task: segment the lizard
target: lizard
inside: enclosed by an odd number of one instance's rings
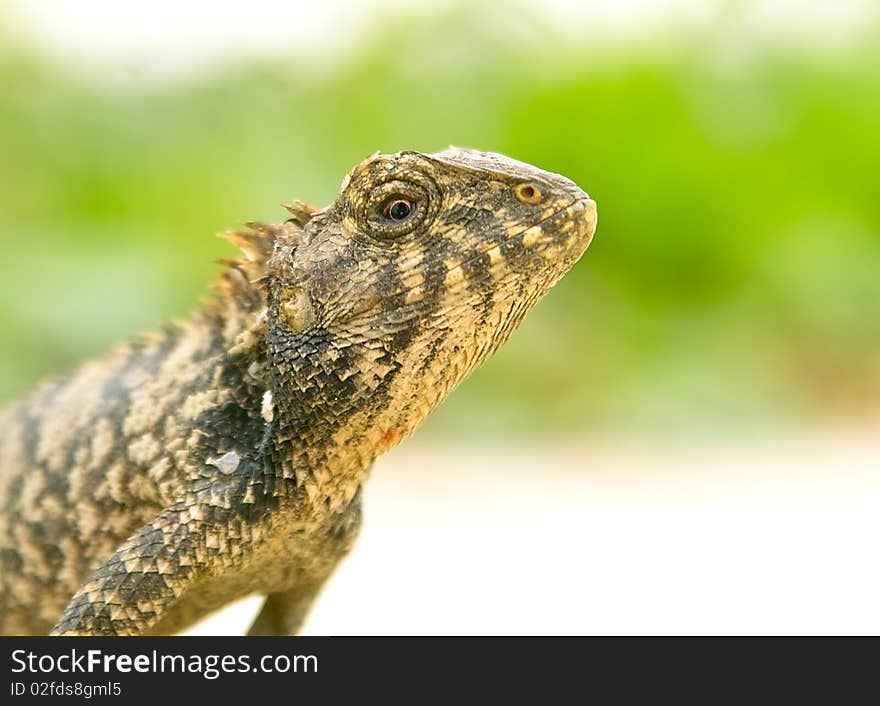
[[[409,151],[368,156],[345,176],[334,202],[320,209],[295,200],[284,223],[246,223],[247,229],[220,234],[241,249],[241,256],[227,260],[210,298],[189,318],[142,337],[41,386],[0,413],[0,634],[108,635],[174,634],[233,600],[255,594],[267,596],[248,635],[296,634],[322,586],[353,545],[361,522],[362,489],[374,460],[408,436],[452,389],[505,341],[524,317],[581,256],[595,234],[596,203],[571,180],[499,154],[455,147],[432,154]]]

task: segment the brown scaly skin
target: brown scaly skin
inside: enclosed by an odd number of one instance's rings
[[[319,589],[354,541],[360,521],[360,490],[372,461],[414,430],[447,393],[506,339],[530,309],[583,253],[596,227],[596,205],[572,181],[498,155],[454,148],[430,156],[411,152],[371,156],[347,175],[335,203],[319,211],[298,202],[286,224],[250,224],[251,232],[225,234],[245,252],[242,260],[230,261],[214,301],[190,319],[86,365],[66,379],[50,382],[0,414],[0,630],[8,634],[160,634],[176,632],[224,604],[252,593],[269,595],[250,634],[296,633]]]

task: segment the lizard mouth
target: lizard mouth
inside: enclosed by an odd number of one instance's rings
[[[537,221],[513,233],[500,242],[484,248],[438,276],[427,279],[423,284],[401,289],[390,297],[405,295],[414,289],[447,280],[451,273],[463,272],[494,251],[502,251],[516,244],[520,246],[522,253],[537,252],[542,246],[551,244],[570,252],[560,254],[575,255],[566,269],[581,256],[591,241],[596,227],[596,204],[590,197],[585,196],[573,200],[569,203]],[[548,228],[551,223],[554,227]]]
[[[597,214],[595,202],[585,195],[575,199],[541,219],[515,232],[502,240],[479,250],[466,259],[443,272],[414,285],[400,289],[381,298],[387,303],[393,302],[390,308],[400,308],[419,300],[412,296],[417,290],[426,291],[432,290],[440,283],[464,279],[467,270],[495,252],[501,253],[518,245],[518,253],[536,252],[549,247],[561,261],[559,267],[559,277],[579,259],[590,243],[596,228]],[[350,315],[351,321],[376,308],[379,303],[375,300],[363,304]]]

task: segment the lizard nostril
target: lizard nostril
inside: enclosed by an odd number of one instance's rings
[[[532,183],[522,183],[515,187],[514,192],[517,199],[524,204],[533,205],[540,203],[543,198],[543,193],[539,187]]]

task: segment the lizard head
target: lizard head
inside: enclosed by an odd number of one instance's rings
[[[268,267],[268,339],[270,352],[283,373],[278,379],[298,386],[294,396],[303,401],[316,394],[314,413],[322,403],[334,408],[323,424],[353,435],[375,433],[378,446],[390,445],[411,431],[447,392],[501,344],[535,304],[579,258],[591,240],[596,224],[596,204],[571,180],[497,154],[454,148],[430,155],[411,152],[372,155],[346,175],[334,204],[311,215],[296,236],[278,241]]]

